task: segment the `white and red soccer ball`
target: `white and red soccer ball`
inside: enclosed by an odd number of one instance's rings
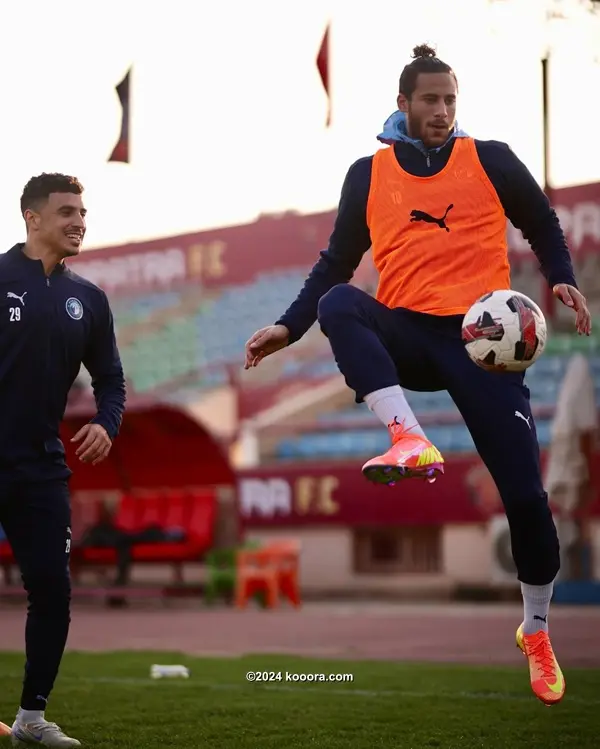
[[[511,290],[497,290],[484,295],[473,304],[464,317],[462,325],[462,338],[469,356],[479,366],[486,370],[500,372],[521,372],[530,367],[541,355],[545,347],[547,338],[547,327],[545,317],[536,303],[522,293]]]

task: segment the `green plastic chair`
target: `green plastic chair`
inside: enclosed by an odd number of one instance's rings
[[[238,546],[211,550],[206,556],[206,578],[204,598],[206,604],[211,605],[219,598],[232,601],[235,587],[236,565],[236,556],[238,551],[245,550],[254,550],[261,547],[260,542],[252,541]],[[263,593],[259,591],[254,595],[257,601],[264,606],[265,602]]]

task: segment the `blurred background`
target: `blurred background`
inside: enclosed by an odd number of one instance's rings
[[[128,411],[108,462],[92,469],[73,459],[73,566],[78,596],[117,586],[121,604],[136,596],[181,595],[232,605],[243,600],[244,548],[272,549],[291,565],[291,599],[355,597],[450,598],[519,598],[507,526],[496,491],[448,394],[407,393],[414,410],[447,461],[447,473],[433,485],[409,481],[393,490],[368,484],[359,474],[362,462],[388,447],[388,434],[364,405],[356,407],[317,325],[298,343],[247,373],[243,369],[245,340],[258,328],[273,323],[294,299],[331,232],[342,182],[351,163],[381,147],[375,137],[395,107],[399,75],[415,44],[427,42],[455,69],[459,83],[458,123],[474,138],[507,141],[546,191],[563,224],[581,287],[597,320],[591,338],[576,337],[571,311],[553,304],[528,244],[514,227],[507,226],[514,286],[541,304],[551,328],[546,352],[527,374],[553,509],[560,528],[564,557],[556,601],[600,603],[600,464],[595,442],[600,373],[600,152],[596,146],[600,113],[600,3],[580,0],[461,0],[460,7],[438,0],[425,3],[260,0],[222,4],[178,0],[142,5],[130,0],[55,4],[37,1],[0,7],[0,90],[5,111],[0,149],[0,246],[6,250],[25,237],[18,199],[28,178],[43,171],[74,173],[84,183],[88,220],[86,249],[68,265],[108,292],[128,384]],[[83,369],[71,392],[64,432],[65,441],[95,413],[88,375]],[[6,595],[21,595],[9,546],[0,541]],[[352,282],[373,292],[376,277],[367,255]],[[259,605],[269,605],[268,584],[258,589]]]

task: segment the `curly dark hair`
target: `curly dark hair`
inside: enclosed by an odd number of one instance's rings
[[[412,62],[404,67],[399,83],[399,93],[404,95],[409,101],[416,88],[419,73],[448,73],[452,75],[457,82],[456,76],[451,67],[436,56],[436,52],[433,48],[426,44],[414,46],[412,57],[414,58]]]
[[[22,216],[27,209],[37,209],[41,203],[47,200],[50,194],[55,193],[69,193],[81,195],[85,189],[76,177],[71,176],[59,173],[43,173],[31,178],[24,187],[20,202]]]

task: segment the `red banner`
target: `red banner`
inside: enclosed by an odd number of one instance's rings
[[[318,526],[419,525],[432,524],[437,525],[479,523],[502,510],[502,503],[489,473],[477,456],[461,456],[450,459],[445,466],[445,474],[431,484],[418,480],[406,480],[393,487],[374,485],[362,476],[359,462],[351,465],[296,465],[277,468],[262,468],[238,472],[238,494],[241,523],[248,528]],[[596,502],[593,514],[600,514],[600,504]]]

